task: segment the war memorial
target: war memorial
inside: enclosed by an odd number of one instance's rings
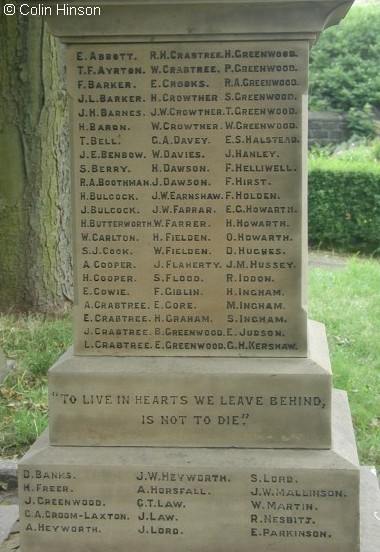
[[[71,165],[75,276],[74,345],[49,371],[50,427],[20,462],[21,552],[112,551],[155,552],[286,552],[373,552],[361,539],[361,475],[346,394],[332,389],[332,375],[324,326],[307,318],[307,108],[309,51],[325,27],[339,23],[353,3],[336,0],[165,0],[102,0],[85,4],[100,7],[101,15],[88,17],[53,12],[44,14],[52,34],[65,44],[70,117]]]

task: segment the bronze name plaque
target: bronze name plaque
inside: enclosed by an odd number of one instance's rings
[[[307,356],[306,315],[303,293],[303,251],[306,243],[304,197],[305,169],[302,164],[303,107],[307,88],[307,47],[303,42],[255,42],[68,45],[68,88],[71,99],[71,122],[73,129],[73,164],[76,284],[75,333],[75,353],[88,355],[153,356]]]

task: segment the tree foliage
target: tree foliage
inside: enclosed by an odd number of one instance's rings
[[[377,3],[371,5],[352,8],[346,17],[338,26],[327,29],[321,36],[318,42],[311,52],[310,63],[310,108],[315,111],[326,110],[348,111],[352,108],[359,110],[364,110],[365,106],[369,105],[380,109],[380,7]]]

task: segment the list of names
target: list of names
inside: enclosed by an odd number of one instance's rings
[[[218,43],[69,45],[68,82],[74,140],[72,168],[75,203],[76,354],[94,355],[189,356],[306,356],[306,313],[303,298],[302,256],[306,238],[303,229],[302,105],[306,87],[307,50],[303,44],[280,42]]]
[[[181,547],[189,551],[197,550],[204,543],[227,551],[238,539],[240,549],[247,551],[258,546],[264,550],[282,551],[285,542],[298,552],[310,546],[316,550],[320,547],[329,552],[333,552],[339,543],[342,547],[349,542],[349,537],[338,522],[356,507],[345,478],[337,470],[311,477],[307,470],[280,469],[234,470],[229,467],[196,469],[151,467],[141,468],[133,467],[103,468],[91,465],[91,471],[78,467],[71,469],[50,466],[37,469],[23,466],[21,474],[20,489],[22,497],[24,531],[31,543],[37,536],[40,542],[53,538],[56,545],[74,543],[85,536],[87,544],[94,550],[102,550],[112,536],[113,545],[140,546],[140,542],[158,550],[164,546],[170,551]],[[113,488],[112,498],[107,490]]]

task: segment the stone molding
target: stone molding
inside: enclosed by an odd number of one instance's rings
[[[55,6],[50,15],[46,14],[46,19],[53,34],[63,42],[123,42],[174,41],[179,39],[192,41],[232,39],[238,35],[242,40],[288,40],[301,39],[313,43],[326,27],[336,24],[345,16],[354,1],[327,0],[281,0],[224,0],[220,1],[178,0],[165,1],[155,0],[132,1],[126,0],[91,0],[86,6],[100,6],[101,16],[81,17],[61,12],[57,14]],[[70,7],[74,8],[82,3],[78,0],[69,3],[58,3],[59,9]],[[273,19],[273,4],[276,4],[276,20]],[[280,32],[278,28],[278,20],[282,23]]]

